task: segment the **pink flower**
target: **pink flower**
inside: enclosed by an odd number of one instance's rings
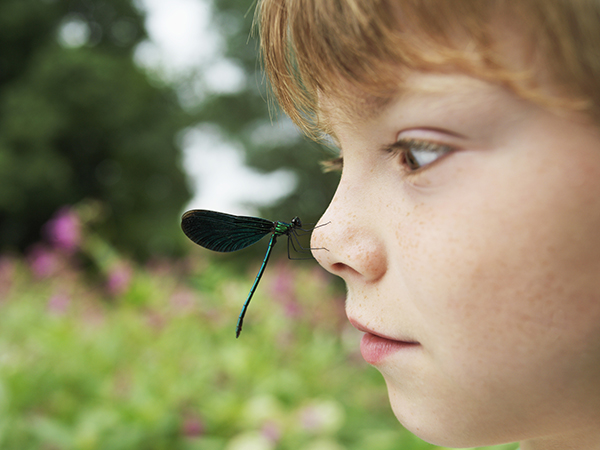
[[[276,276],[271,286],[271,292],[274,297],[289,297],[294,295],[294,279],[291,271],[288,267],[284,266],[276,270]]]
[[[147,325],[152,329],[158,332],[162,331],[165,326],[167,322],[167,318],[159,312],[150,310],[145,315]]]
[[[126,292],[130,285],[132,276],[132,269],[127,263],[116,263],[109,271],[106,286],[109,293],[114,296],[120,295]]]
[[[283,307],[284,312],[287,317],[299,317],[302,313],[302,309],[298,303],[295,291],[295,281],[293,273],[287,266],[283,266],[276,272],[276,276],[271,286],[271,292],[273,296]]]
[[[56,248],[69,253],[73,253],[79,246],[81,242],[81,224],[78,216],[74,210],[66,206],[57,211],[53,217],[45,224],[43,231],[49,243]]]
[[[195,293],[188,289],[180,288],[175,291],[170,297],[170,307],[177,312],[186,313],[192,311],[196,303],[195,300]]]
[[[36,278],[46,278],[56,273],[59,268],[60,264],[58,256],[46,246],[42,244],[34,244],[28,253],[28,259],[31,270]]]
[[[49,312],[58,315],[64,314],[69,306],[71,301],[69,296],[64,293],[59,293],[52,296],[49,300],[47,306]]]
[[[10,290],[16,269],[14,261],[10,257],[0,255],[0,294],[4,299],[4,295]]]
[[[315,433],[331,432],[337,430],[343,425],[345,418],[345,414],[343,409],[339,403],[332,401],[323,400],[321,401],[316,401],[300,410],[300,422],[305,430]]]
[[[194,437],[199,437],[204,434],[205,427],[202,421],[196,416],[190,415],[184,419],[182,426],[182,432],[184,436],[189,437],[196,438]]]
[[[281,430],[278,424],[273,421],[268,421],[264,423],[264,424],[261,430],[261,434],[265,437],[271,442],[276,443],[281,437]]]

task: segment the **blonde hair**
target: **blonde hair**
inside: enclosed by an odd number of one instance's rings
[[[319,100],[322,96],[334,98],[348,109],[364,111],[364,105],[383,103],[398,90],[403,76],[415,70],[438,71],[458,70],[488,80],[504,84],[522,97],[549,105],[586,111],[595,121],[600,122],[600,0],[260,0],[257,10],[264,67],[278,102],[293,121],[313,138],[329,131]],[[522,44],[520,50],[525,64],[516,65],[502,48],[504,31],[515,31]],[[541,88],[549,83],[552,87],[552,94]]]

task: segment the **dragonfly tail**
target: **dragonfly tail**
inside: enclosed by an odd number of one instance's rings
[[[244,303],[237,322],[236,329],[236,339],[240,336],[242,330],[243,322],[246,313],[251,300],[257,287],[260,280],[264,272],[272,250],[276,242],[277,238],[277,234],[272,234],[265,257],[253,284],[246,300]]]

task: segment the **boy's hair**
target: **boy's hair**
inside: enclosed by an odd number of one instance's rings
[[[400,90],[403,77],[416,70],[465,73],[487,80],[504,84],[519,96],[548,105],[585,111],[600,124],[600,0],[261,0],[257,10],[264,66],[280,105],[296,124],[313,137],[330,132],[319,98],[334,97],[346,111],[368,113],[370,105],[379,106]],[[507,51],[505,40],[516,36],[521,39]]]

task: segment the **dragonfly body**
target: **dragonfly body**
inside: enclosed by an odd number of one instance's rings
[[[278,237],[284,235],[289,237],[302,227],[301,220],[297,216],[289,223],[247,216],[238,216],[207,210],[192,210],[185,213],[182,218],[182,229],[188,238],[202,247],[219,252],[231,252],[243,249],[257,242],[267,235],[271,234],[267,250],[261,266],[240,313],[236,328],[236,337],[240,336],[244,318],[250,302],[267,265],[270,255]]]

